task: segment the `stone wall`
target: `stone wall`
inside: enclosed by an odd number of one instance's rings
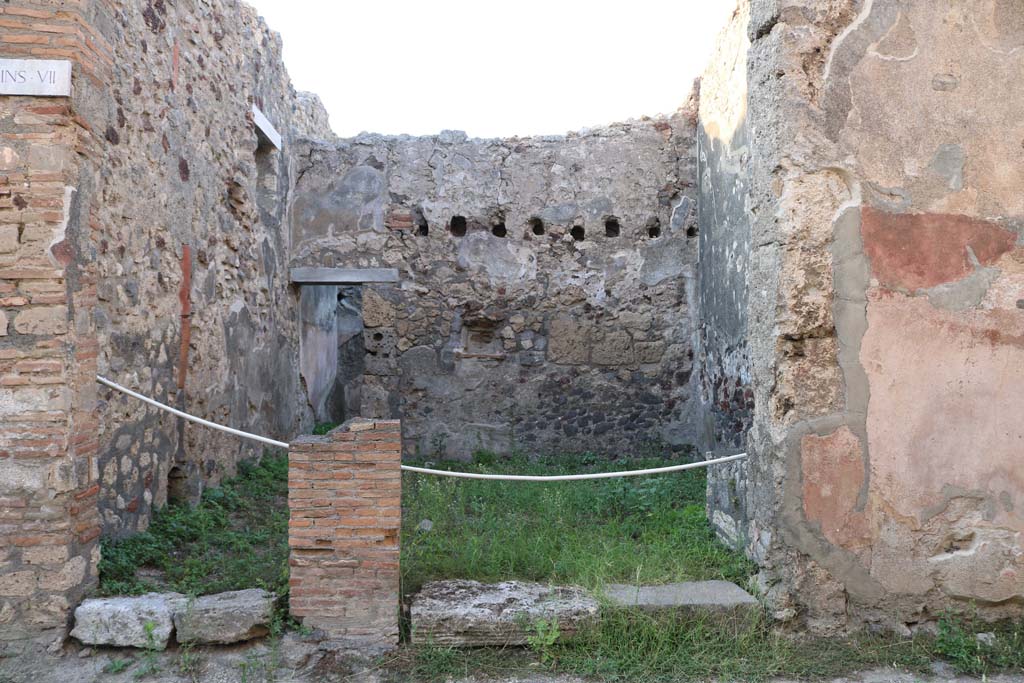
[[[115,535],[146,528],[151,510],[166,500],[170,478],[188,498],[258,452],[234,438],[191,427],[96,385],[96,372],[209,419],[285,438],[310,421],[298,389],[296,294],[287,286],[287,235],[280,229],[292,173],[287,157],[256,137],[251,111],[256,103],[283,133],[287,151],[296,130],[312,136],[326,120],[315,99],[294,94],[281,64],[279,42],[248,7],[233,0],[163,2],[13,0],[0,7],[0,56],[72,60],[73,96],[56,98],[0,97],[0,517],[0,649],[19,649],[62,637],[70,609],[95,582],[100,530]],[[191,270],[191,317],[184,317],[181,291]]]
[[[398,644],[400,595],[399,538],[401,523],[401,429],[399,421],[354,419],[322,436],[304,436],[292,442],[289,455],[289,511],[290,583],[289,609],[305,626],[322,630],[331,640],[341,640],[364,647],[390,647]]]
[[[695,441],[698,419],[691,376],[696,236],[694,169],[694,110],[692,104],[668,119],[644,120],[562,136],[500,140],[470,140],[456,131],[421,138],[366,135],[334,144],[309,144],[300,155],[291,229],[296,266],[397,267],[401,281],[395,286],[364,286],[361,301],[366,357],[359,405],[366,416],[401,416],[408,455],[467,457],[475,450],[543,452],[592,451],[601,453],[678,452]],[[328,313],[337,297],[329,291],[324,299]],[[323,369],[333,362],[327,357],[309,366]],[[337,353],[329,342],[318,355]]]
[[[287,283],[288,239],[281,225],[293,173],[288,155],[298,130],[309,135],[327,120],[314,98],[295,96],[282,63],[280,41],[249,6],[236,1],[120,3],[104,19],[115,57],[109,97],[97,112],[104,141],[104,173],[96,188],[98,220],[90,239],[100,282],[96,314],[100,374],[212,421],[286,440],[306,416],[298,382],[296,296]],[[107,533],[129,533],[146,527],[150,508],[164,504],[169,492],[194,500],[203,486],[231,473],[237,460],[259,455],[261,446],[179,421],[106,389],[102,390],[101,509]],[[257,136],[250,111],[255,103],[284,137],[283,152]],[[183,245],[189,247],[191,317],[182,319]],[[183,320],[188,328],[187,357],[182,355]],[[181,386],[183,362],[188,371]]]
[[[701,81],[698,128],[698,145],[699,303],[698,328],[699,396],[703,419],[701,441],[704,449],[722,454],[743,451],[753,415],[753,400],[747,342],[748,288],[746,277],[749,265],[751,218],[747,199],[749,194],[750,132],[746,122],[747,63],[749,8],[742,4],[720,36]],[[745,487],[746,461],[708,469],[709,520],[731,546],[743,545],[747,516],[744,496],[738,494]]]
[[[752,236],[746,278],[748,359],[755,401],[746,477],[739,479],[741,505],[721,510],[732,517],[751,555],[761,564],[764,589],[777,614],[824,632],[872,622],[902,631],[933,620],[944,608],[976,609],[984,619],[1020,614],[1024,598],[1021,433],[1017,395],[1024,370],[1020,310],[1024,296],[1020,146],[1024,101],[1005,90],[1024,66],[1024,7],[1001,0],[807,3],[788,0],[755,0],[736,17],[747,26],[748,45],[737,39],[736,55],[746,52],[747,84],[742,128],[751,132],[742,182],[731,182],[743,194]]]

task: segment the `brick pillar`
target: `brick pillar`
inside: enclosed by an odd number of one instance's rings
[[[0,96],[0,656],[61,643],[73,607],[95,583],[99,557],[97,392],[95,382],[97,349],[93,312],[96,306],[96,274],[89,255],[95,197],[92,192],[104,144],[94,109],[110,80],[111,49],[92,24],[99,10],[92,1],[56,3],[34,0],[14,0],[1,5],[0,57],[72,60],[74,92],[71,97]]]
[[[330,638],[375,647],[396,645],[398,638],[399,594],[399,532],[401,520],[401,437],[399,421],[385,420],[372,421],[358,418],[348,422],[324,436],[303,436],[290,445],[289,463],[290,610],[308,626],[324,630]]]

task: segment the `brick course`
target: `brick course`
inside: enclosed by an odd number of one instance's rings
[[[330,638],[373,646],[393,646],[398,640],[400,499],[401,493],[401,433],[399,421],[354,419],[323,436],[303,436],[291,444],[289,459],[290,610],[307,625],[325,631]]]

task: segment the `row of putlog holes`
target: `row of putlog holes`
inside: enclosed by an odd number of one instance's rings
[[[451,234],[456,237],[463,237],[467,234],[468,222],[464,216],[457,215],[452,217],[448,227]],[[616,217],[608,217],[604,224],[606,237],[615,238],[621,235],[621,223]],[[660,221],[657,217],[653,217],[647,221],[645,228],[648,237],[652,239],[661,237],[661,226]],[[534,217],[528,220],[528,229],[534,236],[543,236],[546,232],[546,227],[542,219]],[[491,227],[491,232],[495,237],[504,238],[509,234],[504,221],[497,221]],[[584,241],[586,236],[585,229],[582,225],[574,225],[570,230],[570,234],[575,241]],[[429,227],[425,219],[420,218],[418,222],[417,231],[418,236],[427,236],[429,232]],[[696,227],[691,226],[686,231],[687,237],[695,237],[697,233]]]

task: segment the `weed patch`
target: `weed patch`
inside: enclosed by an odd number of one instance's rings
[[[929,674],[932,662],[945,659],[961,674],[985,675],[1004,670],[1021,670],[1024,654],[1020,641],[1022,625],[971,625],[960,618],[943,618],[938,636],[920,634],[912,638],[867,634],[848,637],[814,638],[783,635],[762,617],[730,623],[704,620],[683,615],[623,609],[602,612],[602,620],[567,643],[546,643],[542,649],[461,649],[419,646],[406,649],[396,661],[395,667],[413,674],[416,681],[433,682],[476,676],[520,675],[525,677],[540,670],[580,676],[596,681],[640,683],[684,683],[709,680],[754,682],[774,679],[827,680],[866,670],[888,667],[913,674]],[[977,626],[994,635],[978,641],[972,627]],[[988,649],[980,661],[974,643]]]
[[[312,431],[313,435],[321,436],[325,435],[333,429],[338,426],[339,423],[332,423],[326,422],[324,423],[317,423],[314,427]]]
[[[977,622],[972,615],[961,616],[947,613],[940,620],[935,645],[936,653],[949,661],[958,672],[982,677],[994,671],[1009,669],[1024,670],[1024,621],[999,624],[994,626]]]
[[[257,587],[286,596],[288,575],[287,456],[267,454],[258,465],[242,464],[237,477],[224,481],[220,487],[207,490],[197,507],[173,504],[155,513],[147,531],[125,539],[103,541],[99,590],[102,595],[131,595],[154,591],[170,590],[195,595]]]

